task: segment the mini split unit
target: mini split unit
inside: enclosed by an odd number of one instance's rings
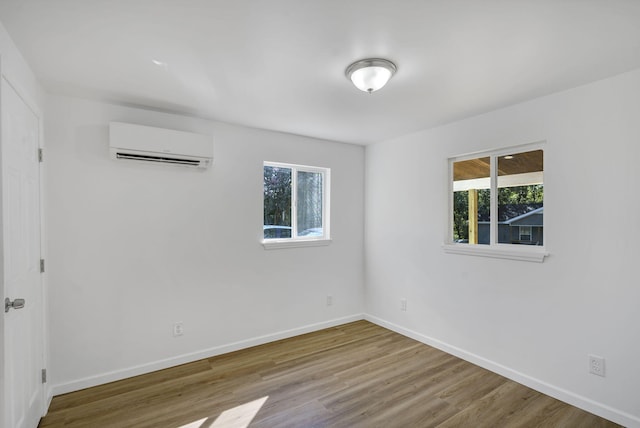
[[[213,156],[213,137],[194,133],[119,122],[110,122],[110,153],[112,158],[119,159],[179,165],[201,168],[206,168],[210,166]]]

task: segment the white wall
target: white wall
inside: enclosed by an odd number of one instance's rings
[[[2,23],[0,21],[0,58],[2,74],[14,87],[18,93],[22,96],[31,107],[39,113],[44,105],[44,93],[34,74],[13,42]]]
[[[363,241],[364,147],[336,143],[79,99],[52,96],[47,99],[46,132],[47,136],[49,257],[52,356],[51,375],[56,394],[243,347],[362,318],[363,306]],[[265,160],[330,167],[332,176],[331,211],[332,244],[323,247],[265,250],[262,246],[262,165]],[[110,160],[108,153],[108,122],[123,121],[214,135],[214,165],[205,171],[166,165],[152,165]],[[172,323],[184,322],[184,337],[172,338]],[[333,294],[334,305],[326,307],[326,294]]]
[[[636,266],[640,257],[638,244],[640,203],[638,196],[640,145],[640,70],[627,74],[445,126],[366,147],[366,259],[366,309],[369,319],[433,344],[551,394],[629,426],[640,426],[640,290]],[[543,264],[448,254],[441,249],[447,232],[447,159],[453,155],[545,140],[545,241],[550,255]],[[587,355],[591,353],[606,357],[606,378],[588,374]],[[401,312],[399,300],[408,299],[408,312]]]

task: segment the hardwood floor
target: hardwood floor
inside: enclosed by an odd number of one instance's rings
[[[48,414],[40,423],[40,428],[77,427],[135,427],[200,428],[245,427],[241,419],[254,417],[250,428],[278,427],[609,427],[619,426],[433,348],[365,321],[359,321],[332,328],[68,394],[54,397]]]

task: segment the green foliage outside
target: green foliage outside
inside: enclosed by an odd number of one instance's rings
[[[264,225],[291,226],[291,201],[292,173],[291,169],[265,166],[264,169],[264,184],[263,188],[264,196]]]

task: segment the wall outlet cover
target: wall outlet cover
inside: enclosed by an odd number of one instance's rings
[[[181,322],[177,322],[173,324],[173,336],[175,337],[183,335],[184,331],[183,323]]]
[[[604,377],[605,375],[605,359],[602,357],[594,355],[589,355],[589,372],[596,375]]]

